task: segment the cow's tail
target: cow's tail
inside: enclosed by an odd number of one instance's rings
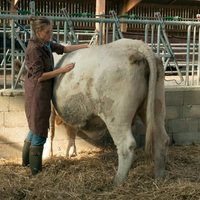
[[[153,152],[153,134],[155,130],[155,94],[157,77],[157,73],[156,58],[154,52],[145,44],[144,44],[140,46],[139,51],[143,54],[146,59],[148,63],[150,72],[149,75],[148,94],[147,99],[146,118],[146,129],[145,146],[145,150],[147,154],[147,155],[151,156]]]

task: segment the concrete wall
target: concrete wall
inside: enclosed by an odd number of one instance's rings
[[[28,129],[27,130],[27,125],[25,117],[24,108],[24,103],[23,105],[24,100],[23,96],[1,96],[0,99],[0,157],[10,157],[8,156],[16,157],[18,156],[22,146],[23,140]]]
[[[166,129],[171,139],[172,143],[180,145],[185,144],[200,143],[200,88],[176,88],[166,88],[166,106],[167,110],[166,121]],[[0,158],[5,157],[12,157],[16,158],[21,157],[21,150],[23,143],[25,137],[28,131],[26,119],[24,111],[24,98],[23,93],[17,95],[9,93],[10,94],[1,94],[4,96],[0,96]],[[66,150],[67,144],[67,137],[63,126],[57,126],[56,129],[56,134],[54,144],[54,153],[57,155],[64,155]],[[85,150],[92,150],[99,148],[91,144],[91,140],[84,140],[79,137],[76,140],[78,152]],[[140,122],[137,122],[136,127],[134,133],[137,132],[134,136],[135,136],[140,147],[144,142],[144,135],[140,134],[145,132]],[[44,155],[47,157],[49,154],[49,139],[45,146]]]
[[[23,93],[16,93],[9,92],[5,93],[1,93],[0,100],[0,158],[17,158],[15,159],[21,158],[21,152],[24,140],[29,130],[24,110],[24,98]],[[61,126],[56,126],[56,130],[53,148],[54,155],[60,155],[64,156],[66,153],[68,139],[63,125],[59,125]],[[84,135],[84,140],[79,135],[76,140],[77,152],[84,151],[94,150],[98,150],[99,146],[93,144],[95,143],[100,144],[99,141],[94,142],[85,136]],[[44,148],[43,156],[47,158],[50,154],[50,141],[48,138]]]
[[[166,106],[167,110],[166,121],[166,129],[171,138],[173,143],[178,144],[185,144],[200,143],[200,88],[188,88],[180,87],[176,88],[172,87],[174,88],[166,88]]]

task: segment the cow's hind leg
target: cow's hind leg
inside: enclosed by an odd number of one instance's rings
[[[114,183],[115,185],[119,185],[123,183],[126,179],[128,175],[129,170],[132,164],[134,157],[134,151],[136,147],[136,142],[132,135],[131,126],[130,127],[124,126],[117,126],[116,124],[114,125],[109,125],[107,126],[110,133],[117,148],[118,156],[118,168],[117,173],[114,179]]]
[[[77,129],[70,126],[66,124],[64,124],[68,138],[69,142],[68,140],[68,144],[66,154],[67,155],[65,156],[70,158],[77,155],[76,148],[75,140],[77,132]]]

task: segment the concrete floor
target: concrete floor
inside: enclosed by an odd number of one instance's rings
[[[0,159],[21,159],[21,155],[23,143],[25,136],[27,132],[27,128],[22,128],[24,129],[20,129],[20,132],[24,132],[21,135],[19,142],[14,139],[12,140],[8,140],[8,138],[6,138],[0,137]],[[53,141],[53,155],[60,156],[65,156],[68,142],[67,134],[65,133],[65,129],[63,125],[60,125],[56,127],[55,137]],[[99,150],[104,147],[103,146],[100,142],[93,142],[88,138],[82,139],[82,137],[78,136],[77,135],[76,142],[77,153],[84,151]],[[44,146],[43,157],[47,159],[50,155],[50,136]]]

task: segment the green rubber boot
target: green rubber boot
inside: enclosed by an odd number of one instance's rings
[[[28,166],[29,164],[29,154],[31,142],[26,140],[25,139],[22,151],[22,166]]]
[[[32,175],[36,175],[37,174],[41,171],[42,171],[42,160],[43,146],[31,146],[30,148],[30,152],[29,156],[30,166],[32,174]]]

